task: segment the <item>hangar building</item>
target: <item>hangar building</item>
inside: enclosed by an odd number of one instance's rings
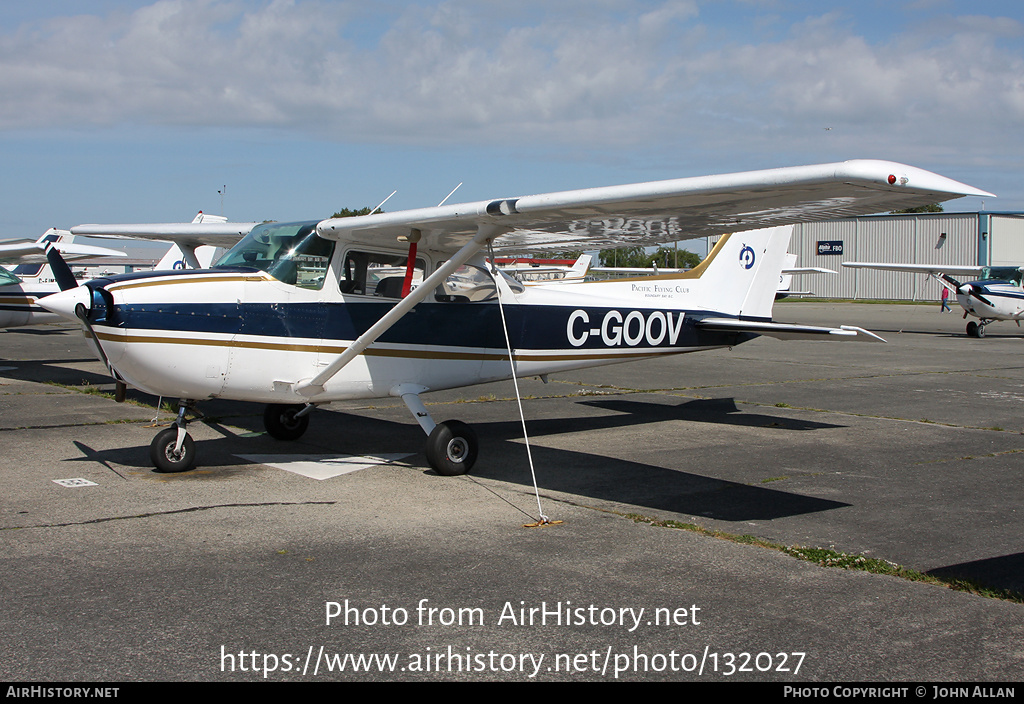
[[[840,273],[807,275],[794,282],[794,288],[812,291],[816,297],[856,299],[915,300],[938,300],[941,288],[937,282],[922,274],[849,269],[840,265],[846,261],[995,266],[1024,265],[1024,213],[979,211],[975,212],[876,215],[794,225],[789,252],[798,255],[797,266],[829,268]]]

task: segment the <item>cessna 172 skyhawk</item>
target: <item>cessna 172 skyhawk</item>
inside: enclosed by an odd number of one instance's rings
[[[966,327],[966,334],[971,337],[980,338],[985,336],[985,328],[989,323],[999,320],[1016,320],[1019,327],[1024,315],[1024,288],[1022,282],[1024,267],[1006,266],[992,267],[988,266],[908,264],[857,262],[845,262],[843,267],[929,274],[953,294],[964,311],[965,320],[969,315],[979,318],[979,322],[969,321]],[[962,283],[952,276],[980,276],[978,280]]]
[[[462,474],[472,467],[479,451],[473,430],[459,421],[434,422],[419,396],[424,392],[674,354],[732,346],[763,334],[781,338],[856,339],[865,330],[772,323],[772,306],[791,228],[771,226],[888,210],[985,193],[929,172],[889,162],[849,162],[580,190],[310,222],[258,224],[211,269],[176,273],[126,275],[96,280],[45,299],[46,307],[82,324],[114,377],[148,393],[180,399],[177,423],[156,435],[150,457],[159,471],[185,471],[193,466],[197,452],[186,428],[186,410],[194,401],[216,397],[266,403],[265,425],[270,435],[287,440],[302,436],[314,406],[342,399],[400,396],[427,436],[427,462],[442,475]],[[723,237],[704,262],[690,272],[616,281],[525,287],[486,263],[502,254],[656,244],[749,228],[770,228]],[[403,266],[405,275],[374,276]]]

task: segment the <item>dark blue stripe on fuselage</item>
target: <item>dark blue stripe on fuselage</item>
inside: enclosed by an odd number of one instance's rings
[[[1009,299],[1024,299],[1024,291],[1019,292],[1015,291],[996,290],[988,287],[994,283],[1004,284],[1010,286],[1014,286],[1013,282],[1005,281],[994,282],[990,280],[984,286],[976,282],[969,284],[975,286],[981,289],[982,296],[997,297]]]
[[[105,316],[94,323],[140,332],[144,330],[248,335],[272,338],[301,338],[331,341],[355,340],[396,304],[392,301],[350,303],[233,303],[117,305],[108,318],[105,309],[93,310]],[[667,323],[679,331],[674,342],[660,319],[650,324],[650,334],[646,334],[646,322],[658,309],[608,308],[572,308],[564,306],[512,305],[504,307],[513,346],[522,349],[633,349],[738,344],[755,336],[750,334],[698,330],[689,314],[679,325],[679,311],[660,311]],[[505,349],[499,308],[495,303],[421,302],[378,339],[385,343]],[[584,310],[590,322],[583,324],[578,319],[574,327],[578,344],[570,344],[568,327],[571,314]],[[634,309],[643,313],[644,326],[635,315],[629,326],[623,322]],[[604,319],[614,311],[608,323]]]

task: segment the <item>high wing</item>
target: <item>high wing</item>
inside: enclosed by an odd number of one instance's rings
[[[92,257],[126,257],[125,252],[102,247],[73,243],[70,231],[51,228],[37,240],[21,239],[0,243],[0,264],[34,264],[47,263],[46,250],[51,244],[59,251],[65,260],[71,260]]]
[[[415,235],[429,250],[455,252],[473,240],[494,239],[494,249],[502,253],[582,248],[590,250],[635,245],[645,246],[755,228],[860,215],[938,202],[968,195],[987,197],[991,194],[924,170],[885,161],[859,160],[831,164],[796,167],[541,194],[321,221],[317,230],[322,238],[369,242]]]
[[[195,252],[201,246],[211,246],[217,248],[231,248],[258,223],[231,223],[224,216],[208,215],[200,211],[193,221],[188,223],[124,224],[86,224],[72,227],[71,234],[107,238],[127,238],[156,240],[170,242],[180,249],[183,261],[191,268],[202,268],[201,259]]]
[[[784,267],[781,272],[784,275],[788,275],[792,276],[796,275],[813,274],[819,273],[826,274],[834,274],[838,273],[834,270],[822,267]]]
[[[930,274],[937,277],[943,274],[954,276],[968,276],[982,274],[983,266],[961,265],[911,264],[860,262],[845,262],[841,265],[847,268]]]
[[[173,242],[184,249],[193,249],[205,245],[230,248],[249,232],[257,223],[235,223],[217,220],[212,222],[206,220],[197,222],[180,223],[130,224],[83,224],[71,228],[71,234],[95,237],[130,238],[147,239]]]

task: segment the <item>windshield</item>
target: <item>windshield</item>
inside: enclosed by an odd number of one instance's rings
[[[982,280],[993,280],[1008,281],[1018,285],[1021,283],[1022,273],[1018,267],[985,267],[982,271]]]
[[[212,268],[231,267],[248,267],[262,270],[283,283],[316,290],[322,288],[335,243],[319,237],[315,229],[318,221],[294,223],[267,223],[257,226],[220,259]]]
[[[0,285],[8,285],[21,283],[20,279],[5,268],[0,267]]]

